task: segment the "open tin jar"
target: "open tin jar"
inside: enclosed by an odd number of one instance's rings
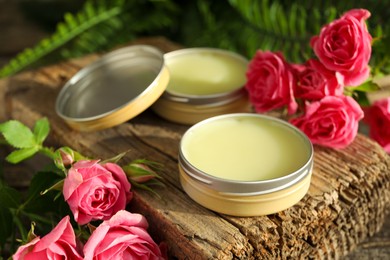
[[[159,100],[151,108],[160,116],[170,121],[178,123],[191,125],[210,117],[223,114],[238,112],[249,112],[250,106],[244,86],[246,81],[245,75],[248,64],[248,60],[242,56],[232,52],[224,50],[212,48],[188,48],[171,52],[164,55],[166,65],[170,73],[170,80],[166,90]]]
[[[207,208],[220,213],[237,216],[254,216],[272,214],[288,208],[302,199],[307,192],[310,185],[313,161],[313,148],[309,139],[298,129],[286,122],[275,118],[257,114],[243,113],[218,116],[207,119],[191,127],[182,137],[179,150],[179,167],[181,184],[185,192],[195,201]]]

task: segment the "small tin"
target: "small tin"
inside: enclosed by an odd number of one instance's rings
[[[170,72],[171,78],[166,90],[160,98],[152,107],[155,112],[162,117],[170,121],[183,124],[191,125],[210,117],[223,114],[239,112],[250,112],[250,104],[244,86],[246,79],[245,75],[248,64],[248,60],[242,56],[226,50],[211,48],[188,48],[167,53],[164,57],[166,66]]]
[[[58,95],[56,102],[56,112],[61,117],[73,128],[80,131],[89,131],[98,130],[111,127],[122,123],[136,116],[148,108],[159,98],[166,88],[169,81],[169,73],[164,64],[164,58],[163,53],[153,47],[145,45],[134,45],[136,46],[125,47],[109,53],[103,56],[95,62],[82,69],[77,73],[67,82]]]
[[[285,121],[272,117],[257,114],[245,113],[238,113],[218,116],[204,120],[188,129],[182,138],[179,150],[179,162],[180,182],[185,192],[196,202],[207,208],[220,213],[236,216],[255,216],[271,214],[287,209],[301,200],[309,189],[313,163],[313,148],[311,142],[301,131]]]

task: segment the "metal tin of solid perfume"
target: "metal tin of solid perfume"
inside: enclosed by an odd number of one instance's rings
[[[241,55],[226,50],[211,48],[188,48],[175,51],[165,54],[165,64],[170,72],[171,78],[166,90],[159,100],[152,107],[155,112],[165,119],[175,122],[190,125],[210,117],[222,114],[237,112],[247,112],[251,109],[244,86],[246,81],[245,75],[249,61]]]
[[[185,192],[194,200],[205,207],[221,213],[237,216],[253,216],[271,214],[286,209],[301,200],[307,192],[310,185],[313,161],[313,148],[311,142],[301,131],[285,121],[272,117],[257,114],[245,113],[238,113],[212,117],[192,126],[183,136],[180,144],[179,155],[179,167],[181,184]]]

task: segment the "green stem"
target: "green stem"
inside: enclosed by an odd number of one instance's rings
[[[30,220],[33,219],[34,219],[42,223],[44,223],[50,225],[52,224],[52,221],[50,219],[42,217],[42,216],[35,214],[26,212],[22,212],[23,215],[27,216]]]
[[[18,228],[19,231],[23,241],[26,241],[27,239],[27,233],[22,223],[18,217],[19,213],[18,215],[18,209],[14,214],[13,221]]]
[[[39,151],[42,154],[48,157],[53,160],[55,159],[55,152],[53,148],[47,147],[41,147]]]

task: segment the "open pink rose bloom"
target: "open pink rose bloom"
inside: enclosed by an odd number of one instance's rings
[[[311,45],[316,55],[326,68],[337,72],[344,76],[345,86],[357,86],[364,82],[369,77],[369,68],[368,63],[371,56],[371,44],[372,38],[367,29],[365,22],[370,16],[370,12],[363,9],[354,9],[347,12],[340,18],[323,27],[319,36],[314,36],[311,41]]]
[[[305,114],[301,117],[291,120],[291,123],[301,129],[310,139],[312,143],[334,148],[343,148],[350,144],[354,139],[357,133],[359,120],[363,118],[363,112],[362,110],[355,100],[347,96],[328,96],[318,101],[307,105],[306,108]]]
[[[30,242],[25,245],[19,247],[17,251],[13,256],[13,260],[31,260],[54,259],[58,259],[79,260],[83,259],[79,253],[77,249],[76,242],[76,238],[72,227],[69,221],[69,216],[64,217],[52,231],[41,239],[38,237],[34,239]]]
[[[363,119],[363,112],[358,103],[349,96],[350,92],[343,93],[351,86],[358,86],[367,80],[370,72],[369,65],[372,37],[369,33],[365,22],[370,16],[370,12],[364,9],[354,9],[347,12],[339,18],[323,27],[320,33],[312,38],[310,43],[316,56],[308,60],[303,64],[289,64],[280,53],[260,50],[256,52],[248,67],[246,88],[251,102],[255,111],[261,113],[268,112],[272,110],[287,107],[290,122],[302,130],[310,139],[312,143],[337,149],[344,148],[353,142],[357,134],[359,120]]]
[[[369,133],[370,137],[376,141],[384,148],[387,153],[390,153],[390,97],[382,99],[375,102],[371,107],[367,109],[366,113],[365,122],[369,125],[370,129]]]
[[[64,183],[63,190],[64,197],[74,215],[75,220],[80,224],[85,224],[93,220],[107,220],[117,212],[124,209],[129,201],[131,200],[132,194],[130,191],[131,186],[124,172],[120,166],[112,163],[107,163],[103,165],[99,164],[98,161],[88,161],[85,160],[76,162],[69,171]]]
[[[338,96],[343,95],[343,91],[344,87],[343,82],[343,76],[338,73],[329,70],[324,67],[319,61],[314,59],[309,59],[305,65],[301,67],[301,71],[297,72],[298,81],[296,89],[296,97],[309,100],[318,100],[326,96],[333,95]]]
[[[146,230],[148,226],[146,219],[141,214],[133,214],[123,210],[118,212],[109,220],[105,221],[97,227],[90,237],[84,248],[85,260],[102,259],[137,259],[154,260],[164,259],[159,247],[152,239]]]
[[[250,100],[257,112],[265,112],[286,106],[288,107],[289,114],[295,113],[297,108],[293,93],[296,83],[292,67],[285,61],[282,54],[269,52],[258,51],[250,63],[247,73],[247,79],[246,88],[248,91]]]

